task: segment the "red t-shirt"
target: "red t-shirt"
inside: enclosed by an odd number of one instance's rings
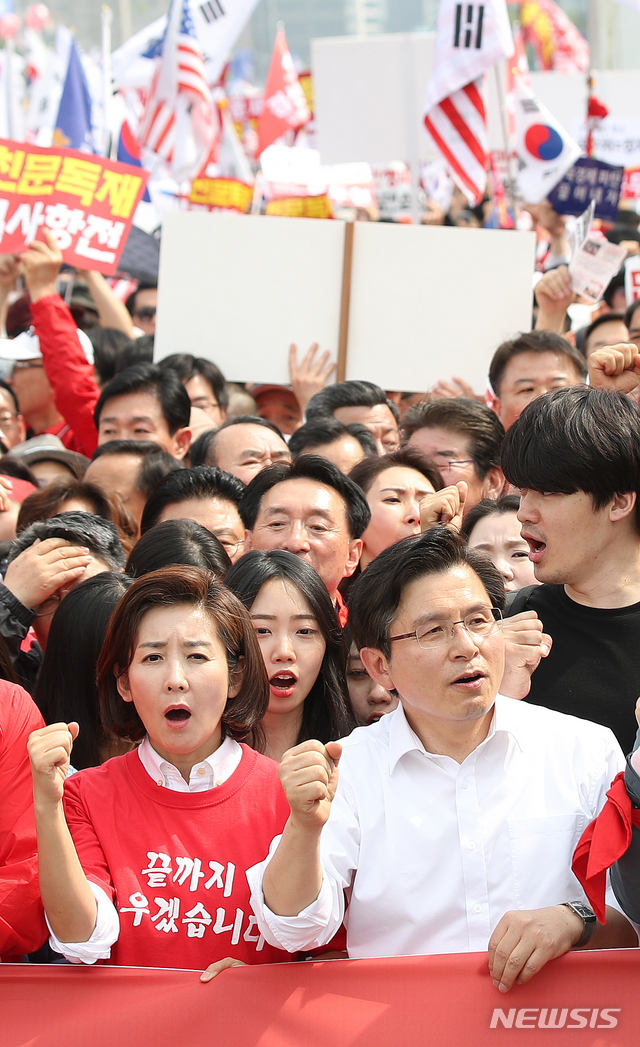
[[[290,960],[289,954],[269,946],[260,935],[250,905],[246,870],[266,857],[273,837],[282,832],[290,810],[274,762],[244,745],[241,762],[228,781],[206,792],[176,792],[160,786],[149,776],[135,751],[72,775],[65,783],[65,814],[86,878],[104,888],[116,905],[120,916],[120,936],[111,950],[111,964],[200,970],[227,955],[253,965]]]
[[[44,719],[24,688],[0,679],[0,957],[5,962],[18,962],[24,954],[41,947],[47,936],[39,890],[36,839],[33,805],[33,786],[26,744],[31,732],[44,727]]]

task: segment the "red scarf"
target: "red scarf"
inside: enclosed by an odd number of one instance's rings
[[[575,850],[572,865],[572,870],[582,885],[599,921],[605,924],[605,904],[606,872],[627,850],[631,842],[633,825],[640,829],[640,810],[633,807],[624,784],[624,772],[619,772],[607,793],[607,801],[598,817],[587,826]]]

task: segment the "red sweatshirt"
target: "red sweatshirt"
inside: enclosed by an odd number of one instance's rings
[[[100,393],[94,376],[93,367],[88,361],[79,340],[75,322],[67,306],[60,296],[56,294],[46,296],[31,305],[34,328],[39,340],[45,371],[54,392],[55,406],[64,419],[64,425],[58,425],[46,431],[59,436],[65,447],[91,458],[97,446],[98,436],[93,415]]]
[[[36,840],[33,805],[33,786],[26,746],[30,732],[45,726],[42,716],[27,692],[17,685],[1,680],[0,685],[0,958],[6,962],[18,962],[23,954],[39,948],[46,940],[47,934],[39,891]]]
[[[263,942],[250,907],[246,870],[266,857],[272,838],[282,831],[290,810],[274,762],[244,745],[241,763],[228,780],[214,789],[197,793],[175,792],[159,786],[148,774],[135,751],[72,775],[65,783],[65,814],[86,877],[104,888],[119,909],[120,937],[111,950],[112,964],[201,970],[227,955],[251,964],[289,961],[290,955]]]

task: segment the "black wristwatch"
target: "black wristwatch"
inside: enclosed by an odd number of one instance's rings
[[[573,946],[574,949],[581,948],[588,944],[594,932],[597,922],[595,913],[591,907],[586,903],[580,900],[562,903],[561,904],[567,907],[583,920],[583,931],[581,936],[577,943]]]

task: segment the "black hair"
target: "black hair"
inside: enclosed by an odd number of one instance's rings
[[[95,326],[86,332],[92,344],[94,352],[94,368],[97,373],[99,386],[104,385],[113,378],[117,370],[116,363],[118,354],[130,340],[127,334],[118,329]]]
[[[239,508],[245,486],[235,477],[217,467],[200,466],[195,468],[179,470],[164,477],[149,497],[142,515],[140,530],[142,535],[157,524],[163,512],[168,506],[194,499],[203,501],[215,498],[230,502]]]
[[[28,466],[24,462],[21,458],[11,455],[10,448],[5,455],[0,456],[0,475],[3,475],[26,481],[33,484],[37,488],[38,486],[38,479]]]
[[[0,379],[0,388],[9,394],[15,406],[16,411],[20,414],[20,408],[17,396],[13,388],[4,380]]]
[[[555,389],[532,401],[508,431],[502,448],[502,468],[509,482],[518,488],[543,492],[569,494],[581,491],[590,494],[596,510],[603,508],[615,495],[633,491],[640,493],[640,405],[620,393],[582,386]],[[640,497],[635,508],[636,529],[640,532]]]
[[[378,386],[368,381],[350,380],[328,385],[313,396],[307,404],[305,412],[307,422],[333,415],[336,410],[342,407],[372,407],[382,404],[388,407],[397,423],[399,419],[399,412],[396,404],[387,398],[386,393]]]
[[[238,597],[249,612],[263,585],[274,579],[293,584],[308,604],[317,622],[326,646],[319,674],[304,702],[301,727],[296,744],[313,738],[325,743],[348,735],[358,725],[350,706],[346,681],[346,654],[337,617],[325,585],[313,568],[293,553],[283,550],[273,550],[266,552],[252,551],[243,556],[227,573],[226,584]]]
[[[154,351],[154,336],[145,334],[133,339],[127,339],[125,343],[120,347],[116,355],[114,373],[117,374],[139,364],[152,363]]]
[[[11,562],[38,539],[42,541],[55,537],[61,538],[77,546],[87,547],[90,554],[102,560],[110,571],[118,572],[125,567],[125,555],[114,524],[100,516],[78,511],[71,511],[58,514],[46,520],[36,521],[25,529],[11,544],[8,562]]]
[[[199,375],[208,383],[219,406],[224,408],[228,407],[228,393],[224,376],[217,366],[211,361],[204,358],[199,358],[187,353],[176,353],[166,357],[157,364],[161,369],[172,368],[184,384],[194,377]]]
[[[467,566],[475,572],[486,589],[492,606],[502,610],[505,602],[504,582],[499,572],[487,557],[468,549],[461,537],[445,527],[437,526],[419,535],[404,539],[383,550],[369,565],[356,581],[351,591],[349,603],[349,622],[354,641],[359,650],[365,647],[375,648],[389,658],[392,650],[388,641],[389,632],[400,605],[405,586],[426,575],[443,573],[459,566]]]
[[[108,741],[101,722],[96,677],[96,666],[111,613],[132,581],[124,574],[105,572],[75,586],[60,603],[52,619],[49,639],[36,685],[34,698],[47,724],[75,721],[80,725],[79,735],[73,745],[72,764],[78,770],[102,764],[104,757],[100,750]]]
[[[624,314],[624,321],[628,329],[630,328],[632,320],[636,310],[640,307],[640,297],[630,303],[627,308]]]
[[[212,572],[219,581],[223,581],[231,562],[224,548],[217,538],[204,527],[194,521],[186,519],[162,521],[142,535],[130,554],[125,571],[133,577],[140,577],[153,571],[176,564],[181,564],[200,567]]]
[[[274,486],[285,481],[300,479],[309,479],[334,489],[343,499],[350,537],[354,539],[360,538],[370,521],[371,515],[369,506],[361,489],[329,460],[313,455],[302,455],[293,462],[279,463],[267,467],[257,474],[246,487],[240,506],[240,513],[246,529],[253,531],[264,495]]]
[[[129,455],[141,458],[141,467],[136,482],[136,488],[146,499],[153,492],[164,476],[184,467],[155,441],[113,440],[97,447],[92,458],[92,462],[105,455]]]
[[[473,460],[478,479],[483,480],[491,468],[500,467],[500,450],[505,431],[497,415],[491,409],[475,400],[464,398],[451,398],[419,403],[409,408],[403,418],[400,429],[403,447],[408,445],[413,434],[423,428],[443,428],[449,431],[459,433],[469,441],[469,452]]]
[[[135,302],[137,293],[146,290],[157,290],[157,284],[141,282],[138,285],[135,291],[131,292],[125,300],[125,306],[132,317],[135,310]]]
[[[170,435],[174,435],[176,431],[189,425],[191,406],[186,390],[173,370],[162,371],[154,364],[139,364],[116,375],[103,389],[94,411],[95,426],[99,429],[100,416],[107,402],[115,397],[132,394],[147,393],[153,396],[159,401]]]
[[[478,503],[465,515],[459,532],[468,542],[473,530],[478,522],[485,517],[493,515],[504,515],[518,512],[520,505],[520,498],[516,495],[504,495],[497,499],[485,498]]]
[[[613,299],[616,291],[621,288],[624,289],[625,285],[625,269],[623,265],[620,270],[613,276],[603,293],[603,301],[612,309]]]
[[[489,376],[491,387],[496,397],[500,397],[500,386],[507,366],[511,359],[525,352],[540,353],[555,353],[565,356],[573,365],[578,375],[584,380],[587,375],[587,368],[584,356],[570,343],[560,335],[553,332],[541,330],[533,331],[519,334],[514,338],[502,343],[495,352],[490,365]]]
[[[626,324],[625,312],[621,311],[615,311],[611,310],[599,316],[584,330],[581,345],[581,351],[586,357],[587,353],[587,343],[592,333],[605,323],[614,322],[618,321]]]
[[[348,436],[355,438],[360,444],[365,455],[374,456],[378,454],[375,439],[369,429],[360,423],[344,424],[334,416],[320,418],[305,423],[291,435],[288,446],[294,459],[307,448],[307,452],[321,446],[333,443]]]
[[[366,458],[352,468],[349,477],[367,494],[375,480],[385,470],[396,467],[402,467],[412,469],[422,474],[432,485],[435,491],[442,489],[445,485],[443,478],[433,459],[417,448],[411,447],[404,447],[393,452],[377,457]]]

